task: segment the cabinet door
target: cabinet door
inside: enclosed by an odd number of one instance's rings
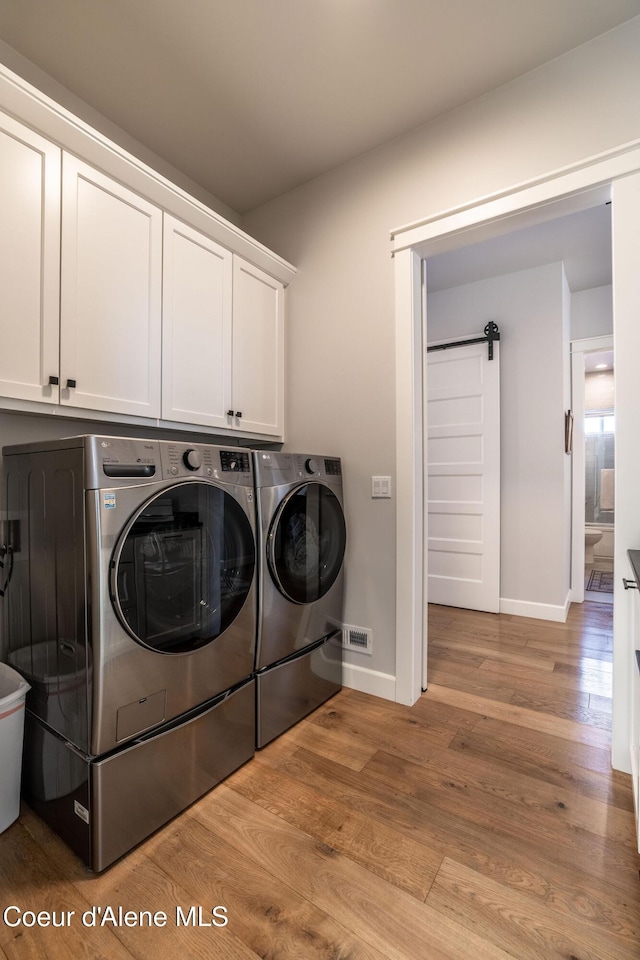
[[[232,380],[234,421],[236,427],[247,432],[266,434],[282,438],[284,415],[284,291],[282,283],[234,255],[233,294],[233,376]]]
[[[215,427],[229,427],[231,418],[227,414],[231,404],[232,254],[202,234],[165,213],[164,232],[162,367],[162,419]]]
[[[159,208],[65,152],[63,159],[61,332],[60,356],[61,376],[60,403],[69,406],[156,418],[160,416],[160,366],[162,239],[162,214]]]
[[[49,378],[58,376],[59,344],[60,149],[8,117],[1,115],[0,123],[0,395],[23,400],[58,402],[58,387],[49,385]]]

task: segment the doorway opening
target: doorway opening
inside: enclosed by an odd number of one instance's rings
[[[572,403],[574,414],[573,499],[572,592],[574,602],[613,603],[615,527],[615,432],[613,336],[572,341]]]
[[[571,389],[570,342],[585,332],[612,334],[611,206],[603,199],[591,207],[508,232],[428,258],[425,264],[427,294],[428,344],[458,337],[491,321],[499,326],[501,357],[499,409],[483,421],[497,425],[497,475],[483,485],[489,447],[479,443],[474,463],[458,444],[431,439],[434,431],[469,438],[479,433],[475,408],[466,395],[473,394],[481,410],[483,387],[468,364],[457,376],[453,363],[446,385],[451,414],[444,425],[441,397],[445,386],[442,374],[429,363],[425,372],[429,445],[427,456],[428,491],[425,514],[428,537],[428,598],[430,602],[563,622],[574,599],[572,579],[572,455],[565,447],[562,431],[564,414],[572,406]],[[483,550],[490,534],[497,536],[495,605],[483,605],[480,591],[493,555]],[[453,487],[461,467],[468,476],[465,489]],[[494,493],[497,507],[490,513],[485,507]],[[445,494],[434,496],[431,489],[439,483]],[[584,539],[584,503],[580,525]],[[466,515],[466,524],[452,522]],[[592,374],[601,383],[600,370]]]

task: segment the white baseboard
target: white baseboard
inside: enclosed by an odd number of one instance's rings
[[[566,622],[571,601],[571,594],[569,590],[564,605],[555,605],[501,598],[499,602],[499,612],[511,615],[558,622]]]
[[[343,663],[343,685],[355,690],[395,702],[396,696],[396,676],[385,674],[363,667],[348,663]]]

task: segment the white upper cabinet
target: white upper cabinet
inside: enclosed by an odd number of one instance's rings
[[[156,418],[160,416],[160,364],[162,253],[162,212],[156,206],[65,152],[63,159],[60,379],[60,403],[71,407]]]
[[[162,419],[213,427],[228,428],[230,419],[227,413],[231,404],[232,290],[232,254],[209,238],[172,217],[165,214],[164,237],[162,371]]]
[[[284,432],[284,288],[282,283],[238,257],[234,255],[233,276],[233,317],[232,408],[234,425],[245,432],[263,434],[283,438]]]
[[[208,237],[166,214],[164,236],[162,418],[166,420],[277,437],[283,436],[283,386],[284,312],[282,284],[219,245]]]
[[[60,149],[7,116],[0,115],[0,396],[26,400],[58,402],[58,375],[60,200]]]

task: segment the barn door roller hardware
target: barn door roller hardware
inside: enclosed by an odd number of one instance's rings
[[[493,343],[500,340],[500,334],[498,326],[494,321],[489,321],[484,328],[484,336],[448,342],[427,347],[427,352],[431,352],[471,344],[487,342],[488,346],[488,360],[493,360]]]

